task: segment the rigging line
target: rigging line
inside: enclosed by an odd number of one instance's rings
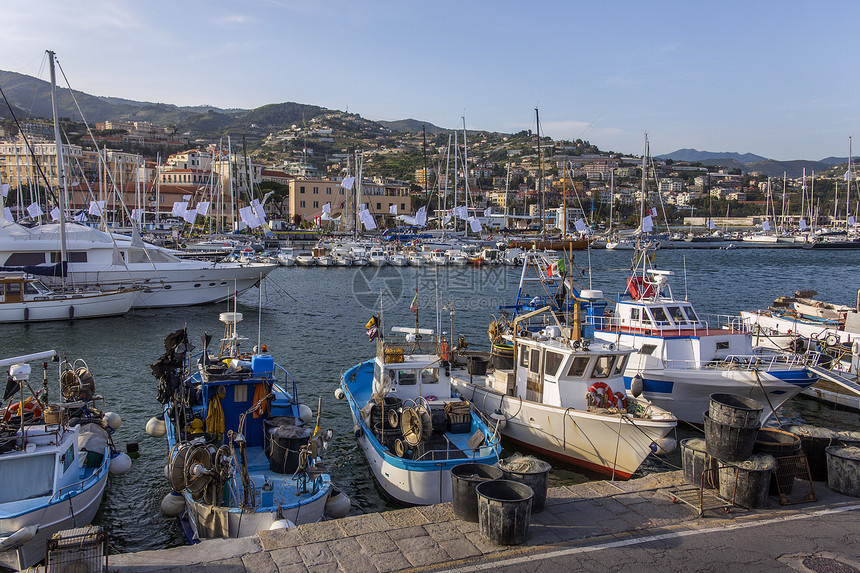
[[[44,181],[48,190],[55,202],[58,202],[58,197],[54,193],[51,184],[48,180],[40,164],[37,159],[35,152],[32,147],[29,140],[24,133],[18,120],[15,114],[11,103],[4,92],[0,87],[0,93],[5,101],[20,134],[23,139],[32,158],[35,166],[39,174]]]

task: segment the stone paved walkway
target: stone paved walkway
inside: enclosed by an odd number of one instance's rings
[[[532,516],[528,540],[524,545],[513,547],[499,546],[483,538],[477,525],[456,519],[451,503],[375,513],[304,525],[288,530],[265,531],[254,537],[229,540],[208,540],[194,546],[109,556],[110,571],[137,572],[178,570],[187,571],[251,571],[258,573],[297,571],[361,573],[443,569],[541,552],[627,536],[730,521],[736,518],[773,515],[783,512],[809,511],[827,505],[860,501],[833,494],[822,484],[816,484],[820,502],[782,508],[773,500],[769,508],[751,512],[735,508],[727,513],[708,511],[703,519],[690,506],[672,502],[665,490],[684,484],[681,472],[669,472],[624,482],[602,481],[549,489],[545,511]]]

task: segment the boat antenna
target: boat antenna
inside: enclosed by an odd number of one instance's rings
[[[262,285],[263,277],[261,271],[260,276],[258,284],[258,337],[257,349],[259,353],[262,349],[261,340],[261,328],[262,306]]]
[[[684,279],[685,295],[685,301],[689,301],[688,296],[687,279],[686,260],[686,255],[684,255],[683,258]]]

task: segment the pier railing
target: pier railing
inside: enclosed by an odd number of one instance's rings
[[[665,368],[683,370],[720,369],[743,370],[751,371],[756,370],[762,371],[777,370],[802,370],[810,366],[816,366],[819,356],[815,353],[804,355],[775,354],[732,355],[706,362],[691,360],[665,360]]]

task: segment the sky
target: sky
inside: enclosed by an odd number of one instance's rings
[[[267,104],[291,101],[352,112],[373,120],[416,119],[445,127],[507,132],[535,129],[535,107],[540,111],[540,131],[556,139],[586,139],[603,150],[641,155],[646,131],[654,156],[683,148],[756,154],[778,160],[847,157],[849,136],[860,134],[860,77],[852,55],[857,47],[860,1],[801,2],[792,0],[581,1],[385,0],[208,0],[37,0],[0,3],[0,69],[47,79],[44,50],[54,50],[72,87],[90,94],[164,103],[250,109]]]

